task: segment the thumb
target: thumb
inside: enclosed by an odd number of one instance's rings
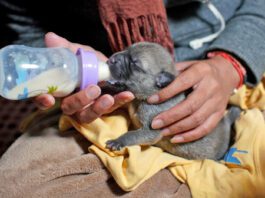
[[[47,47],[62,47],[70,49],[73,53],[77,53],[75,52],[80,48],[85,49],[83,50],[95,52],[98,58],[103,61],[107,61],[107,57],[101,53],[102,52],[97,51],[91,47],[86,45],[82,45],[77,43],[73,43],[62,37],[52,32],[50,32],[45,35],[45,43]]]
[[[64,47],[69,49],[73,52],[75,53],[78,49],[79,48],[81,48],[88,51],[96,51],[93,48],[88,46],[75,43],[73,43],[62,37],[52,32],[50,32],[45,35],[45,43],[47,47]]]
[[[47,47],[64,47],[68,48],[69,46],[69,44],[70,42],[64,38],[59,36],[56,34],[52,32],[50,32],[46,34],[45,37],[45,43]]]

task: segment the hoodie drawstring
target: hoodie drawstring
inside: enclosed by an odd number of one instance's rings
[[[210,42],[214,40],[216,38],[222,33],[226,26],[224,18],[217,8],[215,7],[213,3],[210,2],[210,0],[196,0],[198,1],[205,4],[217,19],[219,20],[221,25],[219,30],[216,32],[205,37],[195,39],[191,41],[190,40],[189,46],[193,49],[195,50],[200,48],[202,47],[204,43]]]

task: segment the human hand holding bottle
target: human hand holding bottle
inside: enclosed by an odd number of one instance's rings
[[[88,123],[94,120],[104,114],[111,112],[134,99],[134,95],[130,92],[122,92],[118,94],[113,96],[106,94],[101,96],[101,92],[100,88],[96,85],[90,85],[83,90],[66,97],[62,100],[61,107],[64,114],[69,115],[74,115],[79,121],[84,123]],[[45,42],[47,47],[64,47],[69,49],[75,53],[79,47],[84,49],[84,50],[96,52],[97,57],[102,61],[106,62],[107,57],[101,53],[88,46],[83,45],[71,42],[53,33],[47,33],[45,37]],[[55,99],[52,95],[48,94],[43,94],[35,98],[35,102],[39,108],[44,109],[50,108],[54,105]]]

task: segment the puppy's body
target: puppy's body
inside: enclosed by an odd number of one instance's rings
[[[146,102],[147,97],[153,94],[170,83],[177,76],[174,64],[172,59],[165,49],[159,45],[152,43],[142,42],[133,45],[126,50],[118,53],[111,57],[109,61],[110,68],[113,78],[127,90],[132,92],[136,97],[134,104],[135,113],[130,117],[137,117],[138,126],[140,122],[141,127],[137,130],[128,132],[117,139],[108,141],[107,143],[107,147],[113,150],[119,150],[125,146],[134,145],[155,145],[172,154],[190,159],[220,159],[225,153],[229,146],[231,134],[231,125],[238,116],[241,111],[237,108],[232,108],[213,131],[208,135],[196,141],[187,143],[177,144],[173,144],[169,141],[171,137],[163,137],[160,130],[153,130],[151,127],[151,123],[153,118],[160,113],[171,108],[184,99],[185,97],[184,93],[178,95],[160,104],[153,105]]]

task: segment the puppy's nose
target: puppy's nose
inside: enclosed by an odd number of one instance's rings
[[[118,53],[120,54],[116,54],[110,57],[107,63],[111,66],[112,65],[120,66],[124,66],[128,64],[129,62],[128,56],[127,55],[123,53]]]

